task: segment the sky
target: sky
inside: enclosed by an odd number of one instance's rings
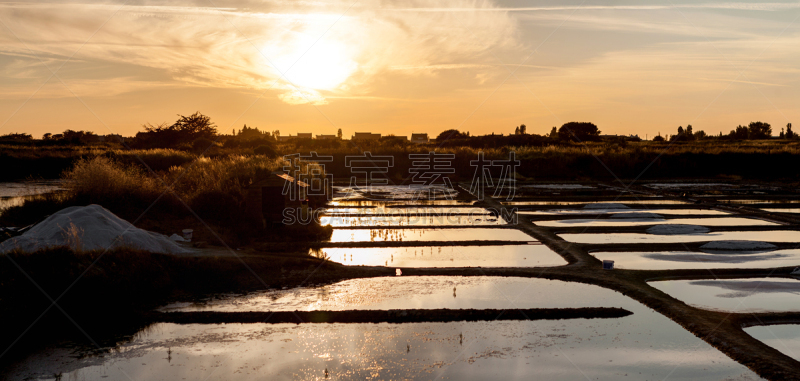
[[[643,138],[675,133],[677,127],[689,125],[716,135],[755,120],[771,123],[775,135],[792,120],[800,121],[800,2],[653,1],[389,0],[197,0],[193,1],[149,0],[81,1],[53,0],[0,2],[0,133],[58,133],[67,129],[132,136],[146,124],[168,123],[198,111],[211,117],[222,134],[248,126],[287,133],[335,134],[341,128],[346,138],[357,132],[405,135],[427,131],[433,137],[450,128],[477,134],[511,134],[517,125],[526,124],[528,133],[547,134],[552,127],[571,121],[594,122],[604,134],[637,134]]]

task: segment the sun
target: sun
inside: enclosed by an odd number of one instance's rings
[[[330,91],[339,88],[358,68],[358,64],[350,58],[350,51],[345,43],[323,39],[318,41],[305,37],[301,37],[288,42],[287,46],[281,47],[276,63],[277,68],[282,71],[285,78],[295,86],[308,89]]]

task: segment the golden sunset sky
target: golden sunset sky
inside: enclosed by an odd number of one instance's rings
[[[800,121],[800,2],[748,2],[444,0],[417,1],[347,0],[316,1],[216,0],[46,1],[0,2],[0,71],[0,133],[25,132],[38,136],[67,129],[134,135],[144,123],[172,122],[197,110],[211,117],[223,134],[246,125],[289,133],[335,134],[340,127],[347,138],[355,131],[402,135],[424,131],[434,136],[451,127],[474,134],[513,133],[515,125],[526,124],[530,133],[544,134],[568,121],[593,121],[604,134],[672,134],[680,124],[716,134],[756,120],[772,123],[775,136],[789,122]]]

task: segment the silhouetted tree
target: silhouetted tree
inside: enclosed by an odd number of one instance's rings
[[[772,130],[770,124],[758,121],[759,122],[751,122],[748,127],[749,139],[766,139],[771,137]]]
[[[527,133],[526,130],[527,128],[525,124],[521,124],[519,127],[519,130],[520,134],[525,135]]]
[[[662,137],[659,133],[659,135],[653,138],[653,142],[663,142],[665,141],[664,137]]]
[[[188,116],[178,115],[179,119],[173,124],[168,126],[164,123],[154,126],[149,123],[143,126],[145,131],[141,132],[136,135],[136,145],[144,147],[174,147],[180,144],[190,143],[202,138],[210,140],[214,138],[217,134],[216,125],[210,121],[210,118],[198,112]],[[64,134],[66,140],[68,135],[66,131]]]
[[[436,140],[441,143],[442,142],[453,139],[458,139],[463,138],[468,136],[464,134],[455,129],[450,129],[444,131],[437,136]]]
[[[792,124],[790,123],[788,123],[786,127],[786,133],[785,135],[786,139],[792,139],[796,136],[795,135],[792,130]]]
[[[342,139],[343,135],[343,132],[341,128],[339,128],[337,132],[337,135],[338,139]]]
[[[558,139],[558,134],[557,127],[553,126],[549,135],[549,138],[554,139]]]
[[[520,128],[517,126],[515,129],[515,133],[513,134],[518,135],[520,134]]]
[[[600,132],[597,126],[589,122],[568,122],[561,126],[558,132],[559,138],[562,140],[573,140],[580,141],[595,140],[599,139]]]

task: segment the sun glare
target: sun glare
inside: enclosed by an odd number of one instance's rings
[[[359,65],[350,58],[350,51],[344,43],[337,41],[331,41],[324,39],[316,42],[308,38],[299,38],[282,47],[278,47],[278,57],[275,63],[289,81],[294,85],[298,87],[317,90],[334,90],[341,86],[357,69]],[[276,50],[273,46],[270,50]]]

